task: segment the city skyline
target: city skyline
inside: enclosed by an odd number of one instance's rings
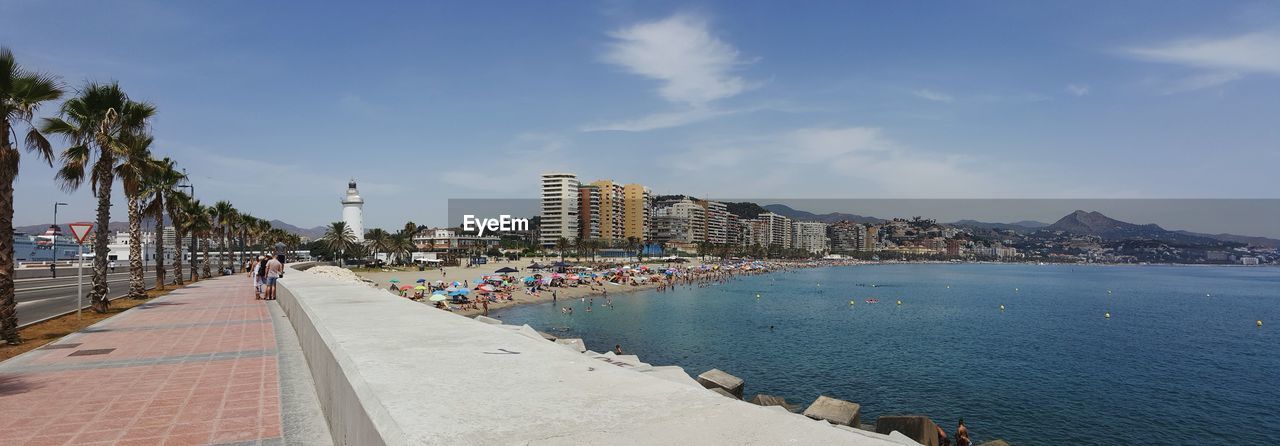
[[[443,225],[447,198],[532,197],[543,171],[567,171],[650,186],[656,195],[893,198],[1274,198],[1277,130],[1266,117],[1280,114],[1275,83],[1280,72],[1280,9],[1269,3],[1214,3],[1164,9],[1160,3],[1092,4],[1086,17],[1073,5],[939,5],[815,4],[779,15],[780,5],[708,3],[694,9],[676,4],[613,2],[591,6],[572,4],[295,10],[269,4],[248,18],[234,5],[82,4],[86,14],[62,18],[56,5],[6,1],[0,12],[13,19],[0,36],[27,66],[59,75],[73,89],[86,80],[115,80],[162,110],[154,126],[158,145],[190,171],[202,201],[228,199],[254,215],[309,227],[340,219],[338,200],[349,177],[360,179],[368,227],[394,227],[408,220]],[[17,225],[48,222],[53,201],[66,201],[60,221],[90,220],[93,203],[85,190],[67,195],[55,187],[52,170],[34,161],[23,164],[15,198]],[[1159,214],[1122,215],[1101,211],[1121,220],[1206,232],[1243,232],[1162,221]],[[123,206],[116,205],[112,220],[123,220]],[[129,33],[103,33],[121,23]],[[1125,25],[1142,19],[1140,30]]]

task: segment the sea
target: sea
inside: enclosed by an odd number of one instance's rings
[[[493,314],[508,324],[523,324],[564,337],[581,337],[592,351],[605,352],[617,346],[652,365],[680,365],[693,376],[715,367],[746,380],[745,397],[764,392],[804,406],[822,394],[860,404],[864,424],[881,415],[925,414],[951,433],[962,418],[978,443],[998,438],[1025,445],[1228,444],[1253,445],[1280,444],[1280,267],[1034,265],[1030,264],[880,264],[802,269],[745,277],[712,286],[681,286],[670,292],[611,293],[612,307],[597,295],[591,302],[561,300],[557,305],[576,307],[570,316],[551,304],[512,307]]]

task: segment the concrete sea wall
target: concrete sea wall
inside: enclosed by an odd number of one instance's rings
[[[759,406],[708,391],[676,366],[653,367],[632,356],[585,352],[572,342],[553,343],[531,328],[474,320],[394,297],[381,290],[353,283],[343,283],[291,270],[281,282],[280,302],[297,333],[317,386],[317,392],[336,443],[365,445],[450,444],[771,444],[891,445],[916,444],[899,434],[885,435],[838,426],[773,407]]]

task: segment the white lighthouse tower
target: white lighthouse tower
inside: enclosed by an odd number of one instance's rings
[[[364,242],[363,215],[362,209],[364,201],[358,192],[356,183],[353,178],[349,183],[345,197],[342,198],[341,202],[343,206],[342,217],[347,227],[351,229],[352,233],[359,242]]]

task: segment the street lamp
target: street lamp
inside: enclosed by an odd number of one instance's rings
[[[182,177],[187,179],[187,184],[183,185],[178,185],[179,188],[189,188],[191,197],[194,201],[195,197],[194,186],[190,181],[185,168],[182,169]],[[189,251],[193,261],[192,266],[194,271],[194,262],[196,250],[196,238],[194,235],[188,234],[190,240],[190,249]],[[180,251],[176,257],[178,262],[183,261]],[[180,243],[179,239],[174,243]],[[204,259],[205,263],[210,259]],[[193,270],[193,277],[195,275]]]
[[[57,239],[58,235],[61,231],[59,227],[53,235],[53,241],[52,246],[54,258],[53,258],[51,270],[53,278],[56,278],[56,264],[58,260],[58,254]],[[53,226],[57,228],[57,215],[59,207],[68,205],[67,203],[61,202],[56,202],[54,206],[53,221]]]

